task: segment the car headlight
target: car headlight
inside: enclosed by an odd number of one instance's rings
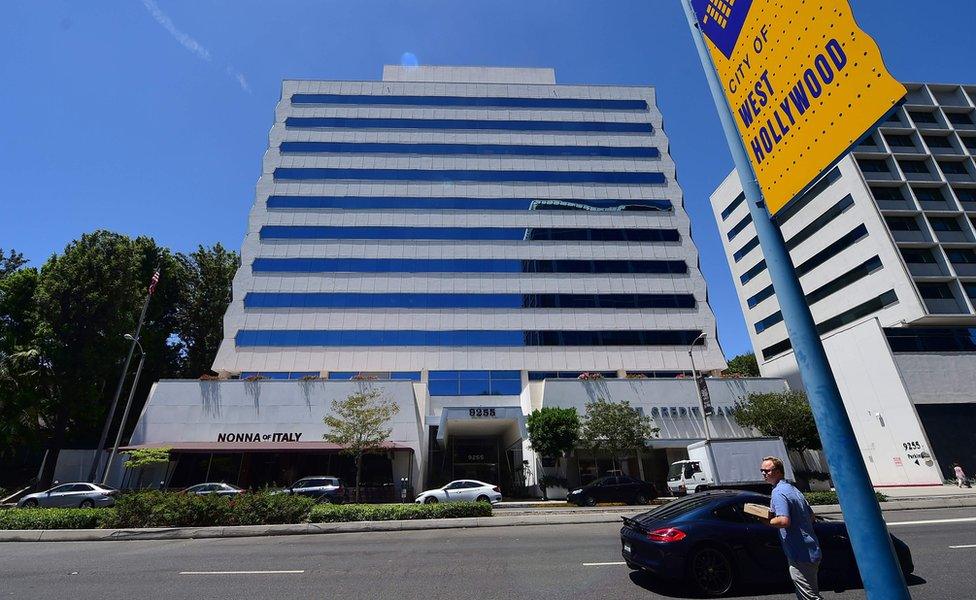
[[[582,492],[582,489],[576,489],[569,492],[572,494],[578,494]]]

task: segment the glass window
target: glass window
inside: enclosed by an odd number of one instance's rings
[[[641,242],[676,242],[681,240],[677,229],[622,229],[544,228],[483,227],[397,227],[393,226],[351,227],[266,225],[260,229],[260,239],[370,239],[393,240],[486,240],[529,241],[618,241]]]
[[[944,202],[945,200],[944,196],[939,188],[929,188],[913,188],[913,191],[917,199],[922,202]]]
[[[936,261],[930,249],[926,248],[898,248],[901,254],[906,263],[911,264],[935,264]]]
[[[872,187],[870,189],[875,199],[881,201],[901,201],[905,199],[900,189],[896,187]]]
[[[976,202],[976,188],[953,188],[956,195],[960,202],[969,203]]]
[[[867,236],[867,229],[863,224],[856,227],[848,233],[796,267],[795,269],[797,276],[801,276],[809,272],[818,267],[843,250],[851,246],[861,239]]]
[[[747,283],[756,276],[766,270],[766,263],[764,259],[762,259],[755,265],[748,270],[740,276],[740,280],[743,285]]]
[[[938,122],[936,118],[934,113],[930,112],[914,111],[907,111],[913,121],[916,123],[927,124],[935,124]]]
[[[969,115],[965,113],[951,112],[947,112],[946,115],[950,123],[954,125],[969,126],[973,125],[973,122]]]
[[[658,148],[643,146],[615,147],[611,146],[521,145],[495,144],[402,143],[320,142],[280,142],[279,147],[280,154],[354,154],[359,155],[378,154],[439,155],[457,156],[472,155],[581,157],[620,158],[659,158]]]
[[[771,284],[751,297],[747,299],[747,304],[750,309],[754,308],[764,300],[774,295],[774,290]]]
[[[238,347],[360,347],[379,346],[522,347],[545,346],[676,346],[689,345],[701,334],[700,330],[613,330],[609,331],[499,330],[442,330],[436,331],[402,330],[239,330],[235,339]]]
[[[290,101],[294,105],[352,105],[375,106],[419,106],[442,107],[497,108],[597,110],[639,111],[648,109],[647,101],[640,99],[594,99],[572,98],[538,98],[439,96],[381,95],[327,94],[308,94],[293,94]]]
[[[955,161],[938,161],[939,166],[944,174],[961,175],[967,175],[968,172],[963,162]]]
[[[931,328],[900,327],[896,328],[886,328],[885,333],[893,352],[951,352],[955,351],[970,352],[976,351],[976,328]]]
[[[951,262],[957,264],[972,264],[976,263],[976,253],[971,249],[946,249],[946,254]]]
[[[886,173],[890,172],[886,161],[882,159],[863,159],[859,158],[857,161],[861,171],[867,173]]]
[[[884,218],[890,230],[895,231],[921,231],[918,223],[914,217],[885,216]]]
[[[811,237],[853,205],[854,201],[851,195],[847,195],[816,218],[809,224],[791,237],[786,243],[787,249],[791,250],[795,248],[804,241]]]
[[[961,227],[959,223],[956,219],[949,217],[929,217],[929,221],[934,231],[941,232],[957,232],[961,231]]]
[[[962,284],[968,297],[972,299],[976,300],[976,282],[967,282]]]
[[[805,295],[808,304],[812,305],[841,290],[881,268],[882,268],[882,262],[878,256],[874,256],[851,270]]]
[[[944,136],[935,136],[927,135],[922,137],[926,144],[931,148],[951,148],[953,147],[948,137]]]
[[[976,151],[976,137],[961,136],[961,139],[964,145],[969,149],[971,153]]]
[[[776,312],[765,318],[755,323],[754,328],[757,334],[774,325],[782,322],[783,318],[780,311],[776,311]]]
[[[744,192],[741,192],[721,213],[721,218],[723,221],[727,219],[745,199]]]
[[[730,241],[734,239],[737,235],[751,223],[752,223],[752,219],[751,215],[746,215],[743,219],[736,224],[727,234],[727,239]]]
[[[810,202],[831,186],[832,184],[840,179],[840,172],[838,168],[834,167],[809,188],[793,201],[776,213],[774,220],[781,225],[785,223],[794,216]]]
[[[342,128],[365,129],[423,129],[446,130],[474,130],[575,132],[626,133],[639,133],[648,134],[653,132],[653,126],[648,123],[637,123],[585,121],[490,120],[442,119],[378,118],[311,117],[287,117],[285,123],[288,128]]]
[[[323,208],[366,210],[411,210],[415,209],[434,210],[465,210],[532,211],[541,210],[607,212],[635,212],[639,211],[670,212],[674,210],[671,201],[664,199],[625,199],[609,200],[487,198],[412,197],[310,196],[270,196],[266,202],[268,209],[294,209]]]
[[[339,180],[461,182],[462,181],[485,182],[531,182],[556,183],[648,184],[666,184],[665,174],[658,172],[609,171],[597,172],[570,170],[572,171],[474,170],[442,169],[393,169],[317,168],[279,167],[274,170],[274,180],[279,181]]]
[[[930,174],[927,164],[923,161],[918,161],[900,160],[899,165],[904,173],[917,174]]]
[[[394,258],[378,259],[276,258],[255,258],[252,264],[252,272],[343,272],[366,273],[374,272],[445,273],[633,273],[645,274],[666,273],[682,274],[687,273],[687,263],[679,260],[520,260],[498,259],[404,259]]]
[[[741,248],[733,254],[734,261],[738,262],[748,254],[752,250],[759,246],[759,239],[757,235],[750,240]]]
[[[890,146],[895,147],[903,147],[914,148],[915,146],[912,136],[900,134],[885,134],[884,136]]]
[[[954,296],[948,284],[944,283],[917,283],[921,296],[925,299],[948,300],[954,299]]]

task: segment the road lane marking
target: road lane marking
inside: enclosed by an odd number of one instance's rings
[[[976,522],[976,517],[970,517],[968,518],[942,519],[930,520],[909,521],[897,522],[888,522],[887,526],[908,525],[921,525],[936,524],[953,523]]]
[[[182,571],[178,573],[181,575],[237,575],[266,574],[303,574],[305,570],[245,570],[241,571]]]
[[[959,545],[949,546],[950,549],[961,549],[976,548],[976,544],[971,544],[969,545]]]
[[[585,563],[587,562],[582,563],[582,566],[605,566],[620,565],[624,565],[627,563],[623,561],[618,561],[616,562],[599,562]]]

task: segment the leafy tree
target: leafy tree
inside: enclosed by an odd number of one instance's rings
[[[532,449],[541,456],[559,458],[570,452],[577,446],[580,436],[580,421],[579,416],[575,408],[546,407],[533,411],[528,417],[526,423]]]
[[[23,254],[11,249],[10,254],[6,255],[3,249],[0,247],[0,279],[4,278],[9,274],[18,270],[28,262],[23,256]]]
[[[400,411],[396,403],[381,397],[381,392],[377,389],[364,387],[363,391],[350,395],[344,400],[335,399],[332,403],[332,413],[323,419],[324,423],[331,430],[322,436],[327,441],[339,445],[343,448],[342,452],[354,458],[356,468],[355,491],[355,502],[359,500],[361,481],[362,461],[365,454],[378,451],[389,438],[393,428],[386,428],[387,422]]]
[[[728,368],[721,374],[724,376],[760,377],[760,373],[757,360],[754,353],[745,353],[734,357],[728,361]]]
[[[581,426],[579,416],[575,408],[544,407],[534,411],[528,416],[526,423],[531,448],[542,457],[552,457],[558,459],[575,449],[579,442]],[[563,479],[552,475],[545,475],[540,478],[539,483],[544,498],[547,497],[547,488],[562,484]]]
[[[646,445],[646,440],[658,432],[659,428],[651,427],[650,418],[642,414],[627,402],[609,402],[601,398],[586,404],[586,413],[583,419],[581,437],[583,444],[595,451],[607,451],[611,456],[615,470],[619,459],[624,454],[636,451],[639,455]]]
[[[805,394],[799,391],[790,391],[775,393],[755,393],[748,396],[745,402],[739,404],[733,414],[736,421],[742,427],[754,428],[764,436],[782,437],[787,449],[800,452],[807,449],[817,450],[821,449],[821,442],[811,410]]]
[[[178,254],[176,258],[180,286],[175,315],[176,324],[175,333],[180,341],[182,376],[195,377],[208,373],[223,337],[223,318],[231,299],[232,282],[240,263],[238,253],[227,250],[219,243],[210,248],[202,246],[188,255]]]
[[[127,459],[123,465],[127,469],[132,469],[168,463],[170,459],[171,448],[142,448],[129,451]]]

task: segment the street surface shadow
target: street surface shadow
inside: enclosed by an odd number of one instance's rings
[[[707,597],[700,595],[696,595],[685,581],[675,581],[663,580],[645,572],[633,571],[629,575],[632,583],[646,590],[665,597],[689,599]],[[788,582],[762,586],[750,585],[738,585],[726,598],[753,598],[794,593],[794,587]],[[826,577],[821,583],[821,591],[829,591],[837,593],[845,591],[864,588],[859,577],[855,576],[841,579],[834,577]],[[928,583],[925,579],[913,574],[906,577],[906,581],[909,587]]]

